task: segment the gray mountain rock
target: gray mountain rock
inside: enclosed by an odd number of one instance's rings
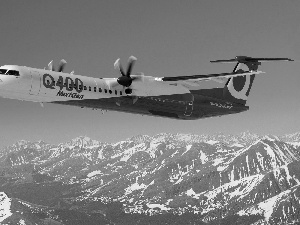
[[[79,137],[67,142],[55,146],[42,141],[36,142],[21,141],[0,151],[0,221],[8,222],[25,220],[32,223],[59,224],[93,224],[100,221],[110,224],[197,224],[239,223],[244,224],[295,224],[300,222],[300,200],[299,196],[300,174],[300,144],[300,133],[281,136],[268,135],[264,136],[244,132],[238,135],[230,135],[218,134],[214,135],[168,134],[164,133],[153,136],[139,135],[117,143],[105,143],[85,137]],[[72,216],[76,212],[81,218]],[[81,222],[84,217],[89,223]]]

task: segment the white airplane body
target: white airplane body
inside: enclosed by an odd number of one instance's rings
[[[52,70],[52,62],[48,65],[48,69],[40,69],[14,65],[7,65],[0,67],[0,96],[6,98],[45,103],[53,103],[71,105],[87,108],[118,111],[148,115],[159,116],[180,119],[195,119],[241,112],[250,109],[245,105],[255,75],[263,72],[256,70],[261,61],[279,60],[284,61],[293,61],[286,58],[255,58],[240,56],[234,59],[214,61],[212,62],[238,62],[232,73],[170,77],[159,77],[145,76],[141,74],[132,75],[131,70],[136,58],[130,56],[128,69],[126,73],[123,70],[118,59],[115,64],[115,68],[119,70],[122,76],[118,78],[96,78],[66,73],[61,72],[66,62],[62,59],[59,71],[57,72]],[[229,79],[224,88],[195,90],[191,90],[191,86],[198,86],[201,81],[210,79],[217,80],[221,78]]]

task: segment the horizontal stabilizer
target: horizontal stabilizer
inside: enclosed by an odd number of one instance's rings
[[[275,61],[295,61],[289,58],[255,58],[244,56],[237,56],[233,59],[223,60],[214,60],[209,62],[216,63],[233,63],[240,62],[238,63],[253,62],[258,62]]]
[[[259,74],[263,73],[265,72],[259,71],[248,71],[244,72],[240,72],[224,73],[217,74],[199,75],[182,76],[170,77],[165,77],[156,79],[156,80],[161,81],[171,81],[190,80],[209,80],[219,78],[228,78],[232,77],[243,76]]]

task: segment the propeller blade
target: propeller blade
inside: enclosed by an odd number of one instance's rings
[[[137,101],[138,99],[138,96],[134,96],[136,95],[132,96],[133,102],[134,105]]]
[[[53,60],[51,60],[48,65],[48,70],[54,71],[53,64]]]
[[[123,92],[126,92],[124,93],[130,96],[131,96],[132,102],[134,104],[138,101],[139,97],[135,94],[134,90],[133,90],[129,88],[130,89],[123,89]]]
[[[126,76],[125,75],[122,65],[120,63],[120,58],[119,58],[115,61],[114,66],[114,68],[118,70],[120,71],[118,72],[120,72],[122,76]]]
[[[63,72],[65,66],[67,62],[63,59],[59,62],[58,72]]]
[[[130,77],[132,69],[136,60],[137,60],[137,58],[133,56],[130,56],[128,60],[128,66],[126,74],[127,77]]]

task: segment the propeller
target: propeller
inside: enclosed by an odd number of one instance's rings
[[[116,60],[114,64],[114,68],[118,70],[120,72],[121,76],[115,80],[108,83],[109,87],[111,88],[116,86],[119,85],[123,86],[123,90],[127,95],[131,95],[133,98],[133,105],[138,100],[138,96],[135,95],[133,91],[132,86],[133,81],[144,81],[144,74],[142,73],[137,74],[133,75],[131,74],[132,72],[133,67],[137,59],[136,57],[132,56],[130,56],[128,60],[128,64],[126,72],[124,70],[120,62],[120,58]]]
[[[114,68],[118,70],[120,72],[121,76],[122,77],[117,78],[117,84],[122,85],[125,89],[126,87],[128,88],[131,86],[133,81],[143,81],[144,79],[144,78],[143,74],[135,75],[131,75],[132,69],[137,59],[136,57],[132,56],[130,56],[128,60],[128,64],[126,74],[120,62],[120,59],[117,59],[114,64]],[[116,84],[112,84],[112,86],[116,86]]]
[[[65,61],[67,60],[62,59],[61,61],[60,59],[59,66],[57,72],[63,72],[64,69],[67,62]],[[55,69],[53,65],[53,59],[48,65],[48,70],[55,71]]]

